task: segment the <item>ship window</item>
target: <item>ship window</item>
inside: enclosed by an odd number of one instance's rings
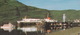
[[[32,26],[36,26],[36,23],[20,23],[20,27],[25,27]]]

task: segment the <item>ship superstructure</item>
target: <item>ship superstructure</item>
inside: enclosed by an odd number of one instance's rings
[[[44,29],[42,28],[44,24],[42,21],[42,19],[36,19],[28,18],[24,18],[20,21],[17,21],[18,25],[18,28],[17,29],[21,30],[26,33],[27,32],[39,32],[37,31],[42,32],[43,32]]]

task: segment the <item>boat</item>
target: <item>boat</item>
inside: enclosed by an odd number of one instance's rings
[[[15,26],[9,22],[8,24],[4,24],[4,25],[0,27],[2,29],[5,31],[9,31],[10,33],[14,28],[15,30]]]

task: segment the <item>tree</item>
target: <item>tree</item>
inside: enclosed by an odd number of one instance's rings
[[[16,7],[16,12],[17,12],[16,16],[20,17],[20,12],[18,7]]]

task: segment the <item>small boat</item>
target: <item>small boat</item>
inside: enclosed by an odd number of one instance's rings
[[[0,27],[2,29],[5,31],[9,31],[10,32],[16,27],[9,22],[8,24],[4,24],[4,25]]]

